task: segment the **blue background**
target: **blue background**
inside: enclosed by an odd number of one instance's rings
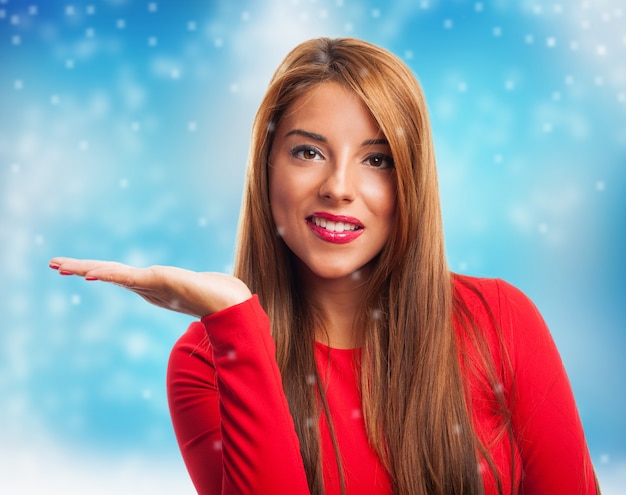
[[[117,260],[137,265],[170,264],[196,270],[230,271],[251,122],[271,74],[286,52],[301,40],[320,35],[361,37],[395,52],[415,71],[427,94],[436,143],[449,258],[452,270],[473,275],[502,277],[521,288],[535,301],[551,328],[569,374],[605,494],[626,493],[625,305],[626,109],[626,8],[617,0],[579,2],[423,0],[389,2],[344,0],[242,1],[0,1],[0,493],[192,493],[170,426],[164,387],[168,351],[191,319],[160,310],[117,288],[59,276],[47,268],[48,259],[58,255]]]

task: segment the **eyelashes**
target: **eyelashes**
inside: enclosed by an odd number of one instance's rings
[[[381,153],[377,153],[369,156],[365,161],[369,163],[369,167],[370,166],[374,168],[381,169],[394,168],[395,166],[393,158],[389,155]]]
[[[321,161],[325,159],[323,153],[316,147],[309,145],[299,145],[289,151],[289,155],[293,158],[307,162]],[[369,167],[376,169],[387,169],[395,167],[393,157],[384,153],[373,153],[366,156],[362,163]]]
[[[304,161],[309,161],[320,160],[324,158],[320,150],[319,150],[313,146],[307,145],[301,145],[294,148],[289,152],[290,156]]]

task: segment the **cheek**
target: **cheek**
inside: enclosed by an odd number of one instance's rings
[[[276,226],[279,231],[284,229],[289,217],[289,213],[297,206],[298,200],[294,197],[294,193],[298,190],[289,174],[285,174],[283,170],[270,167],[268,176],[269,186],[269,191],[270,207],[273,219]]]
[[[280,180],[272,167],[270,167],[268,171],[268,183],[270,206],[271,211],[274,222],[278,224],[278,220],[276,216],[281,210],[281,205],[283,202],[281,191],[284,191],[284,187],[281,187]]]
[[[396,185],[394,179],[387,177],[385,178],[376,178],[379,180],[370,180],[363,184],[362,189],[363,195],[370,207],[370,211],[383,218],[390,220],[394,217],[396,206]]]

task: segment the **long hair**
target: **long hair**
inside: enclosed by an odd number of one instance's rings
[[[329,415],[314,358],[314,331],[319,319],[298,288],[292,255],[276,231],[270,209],[267,162],[275,130],[282,115],[293,101],[320,83],[337,82],[352,90],[362,99],[388,141],[394,159],[397,188],[395,216],[391,236],[378,257],[356,323],[363,336],[360,380],[364,418],[369,440],[390,474],[395,494],[482,494],[482,479],[477,469],[479,445],[469,416],[453,325],[453,281],[446,263],[434,150],[425,101],[421,88],[408,67],[391,53],[361,40],[320,38],[304,42],[291,51],[276,71],[254,121],[234,272],[256,293],[269,316],[285,393],[293,416],[311,493],[323,493],[323,483],[318,422],[319,414]],[[335,452],[341,474],[340,453],[335,442]]]

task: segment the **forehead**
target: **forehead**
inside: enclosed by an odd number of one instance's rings
[[[312,126],[319,131],[344,130],[350,130],[375,135],[380,134],[380,128],[362,98],[351,89],[337,82],[324,82],[307,90],[293,101],[288,107],[278,123],[278,132],[287,132],[291,129],[303,126]]]

